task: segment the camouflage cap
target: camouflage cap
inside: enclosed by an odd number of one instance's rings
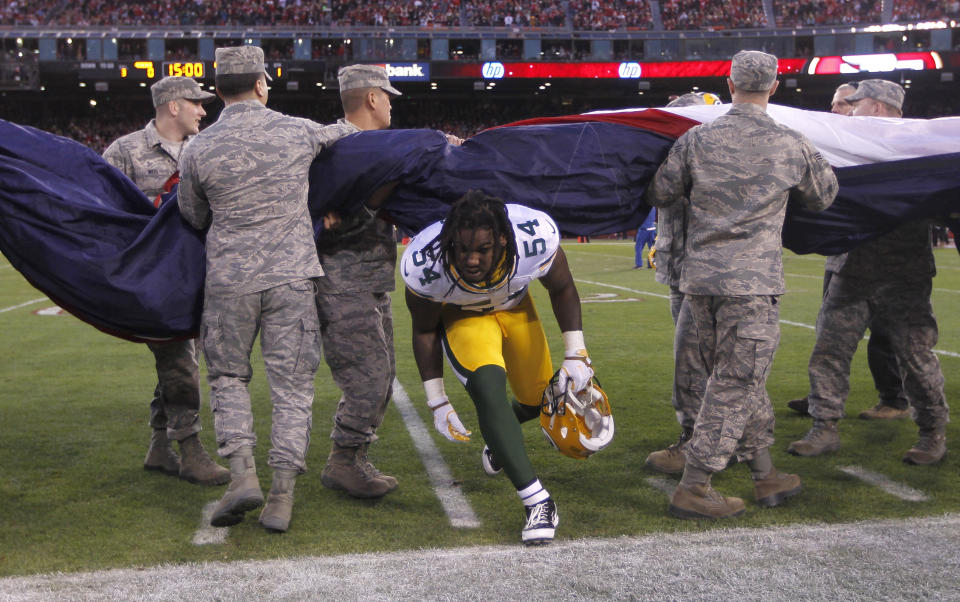
[[[898,84],[887,80],[879,79],[868,79],[860,82],[856,92],[845,98],[846,102],[851,103],[865,98],[869,98],[892,106],[901,111],[905,96],[905,89]]]
[[[243,74],[253,74],[264,73],[269,81],[273,80],[265,70],[263,49],[257,46],[243,45],[241,46],[216,48],[215,52],[216,68],[216,74],[220,75]]]
[[[734,55],[731,65],[730,78],[737,89],[747,92],[768,92],[773,85],[777,75],[778,67],[778,61],[776,56],[759,51],[740,51]]]
[[[390,85],[389,76],[384,68],[376,65],[352,65],[339,68],[338,79],[341,93],[348,90],[367,88],[379,88],[392,95],[399,96],[400,92]]]
[[[722,100],[715,94],[707,92],[688,92],[669,102],[666,107],[670,108],[675,107],[722,104]]]
[[[204,91],[198,82],[192,78],[179,76],[167,76],[154,83],[150,88],[154,107],[158,107],[174,100],[183,99],[202,102],[207,102],[215,98],[215,94]]]

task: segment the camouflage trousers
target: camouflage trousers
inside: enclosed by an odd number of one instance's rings
[[[305,460],[312,424],[312,406],[314,395],[314,379],[320,360],[319,325],[314,297],[315,287],[313,280],[301,280],[250,294],[229,298],[206,294],[202,319],[203,347],[207,363],[213,413],[219,454],[225,457],[242,447],[256,444],[248,385],[252,374],[250,356],[258,331],[272,403],[271,449],[268,456],[268,465],[276,469],[296,470],[302,474],[307,469]]]
[[[180,441],[200,431],[201,425],[199,419],[200,397],[199,374],[196,339],[163,343],[147,343],[148,347],[154,355],[158,380],[150,406],[150,426],[155,429],[165,429],[169,439]]]
[[[685,296],[675,287],[671,287],[671,310],[674,314],[675,330],[674,350],[675,368],[673,384],[672,404],[676,412],[677,419],[685,433],[691,433],[699,413],[706,383],[709,376],[700,349],[697,331],[689,306],[683,302]]]
[[[335,416],[331,438],[338,445],[344,447],[357,447],[377,440],[375,432],[382,422],[392,391],[392,385],[396,372],[390,295],[386,293],[353,293],[335,294],[317,293],[317,306],[321,329],[323,353],[335,382],[342,392]]]
[[[773,444],[774,413],[764,385],[779,341],[779,299],[775,296],[764,295],[731,297],[719,296],[685,295],[684,306],[688,306],[696,328],[701,353],[709,376],[692,437],[684,448],[685,460],[695,467],[712,472],[723,470],[734,453],[742,461],[748,461]]]
[[[869,325],[887,335],[902,373],[905,394],[915,410],[915,418],[920,428],[938,428],[947,424],[949,411],[945,401],[944,380],[938,359],[932,350],[938,339],[938,329],[930,300],[933,279],[910,281],[870,282],[833,275],[817,319],[817,339],[808,366],[810,385],[810,413],[816,418],[827,420],[840,420],[844,415],[845,402],[849,392],[850,363],[860,341]]]
[[[901,409],[906,409],[909,405],[904,391],[902,374],[889,337],[882,329],[871,323],[870,328],[871,332],[867,348],[868,365],[881,402],[887,405]],[[830,280],[834,273],[826,270],[824,278],[823,295],[825,298]],[[825,337],[830,338],[831,334],[826,332]]]

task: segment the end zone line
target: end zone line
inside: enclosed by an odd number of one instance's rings
[[[438,498],[452,526],[456,528],[480,528],[480,522],[460,488],[454,484],[454,479],[423,422],[413,406],[409,396],[399,381],[395,379],[393,383],[393,401],[405,424],[433,486],[435,494]]]
[[[31,305],[37,303],[48,300],[45,296],[44,298],[40,298],[31,300],[17,305],[4,308],[0,308],[0,313],[4,313]]]
[[[883,474],[870,471],[858,466],[850,465],[852,466],[837,466],[838,470],[876,487],[902,500],[913,502],[921,502],[930,500],[929,496],[922,492],[904,484],[893,481]]]

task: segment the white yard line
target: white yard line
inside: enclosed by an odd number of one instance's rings
[[[610,288],[636,294],[669,299],[669,295],[667,295],[634,289],[617,285],[579,279],[576,279],[577,282]],[[781,319],[779,323],[787,325],[814,330],[815,330],[815,325]],[[934,353],[943,356],[955,358],[960,358],[960,353],[956,352],[938,349],[933,349]],[[863,340],[869,340],[869,336],[865,335]]]
[[[203,508],[200,528],[195,532],[192,541],[193,545],[215,545],[225,543],[230,529],[226,527],[213,527],[210,522],[213,512],[219,500],[208,502]]]
[[[913,502],[921,502],[929,500],[929,496],[922,492],[906,485],[892,480],[883,474],[870,471],[858,466],[837,466],[838,470],[876,487],[891,495],[903,500]]]
[[[675,480],[670,479],[666,477],[659,476],[657,477],[646,477],[645,482],[650,486],[665,494],[668,498],[672,498],[677,486],[678,482]]]
[[[419,415],[416,411],[409,396],[399,381],[395,379],[393,385],[393,401],[403,420],[432,483],[436,495],[440,501],[451,525],[456,528],[476,528],[480,526],[480,522],[470,504],[454,480],[450,471]]]
[[[669,294],[657,293],[639,290],[621,286],[580,279],[575,279],[576,281],[597,286],[601,286],[632,293],[646,296],[650,296],[669,300],[670,298]]]
[[[45,301],[48,299],[45,297],[31,300],[17,305],[4,308],[0,308],[0,313],[3,313],[26,307],[33,304]]]

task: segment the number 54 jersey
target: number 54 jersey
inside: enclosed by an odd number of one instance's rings
[[[401,259],[401,273],[407,288],[416,295],[437,302],[455,305],[467,310],[486,312],[511,308],[522,300],[530,283],[548,272],[559,248],[560,236],[556,223],[546,213],[517,204],[507,204],[506,209],[513,231],[517,252],[513,265],[499,266],[490,282],[470,283],[462,279],[453,265],[444,266],[440,259],[439,235],[444,222],[437,222],[427,227],[411,240]]]

